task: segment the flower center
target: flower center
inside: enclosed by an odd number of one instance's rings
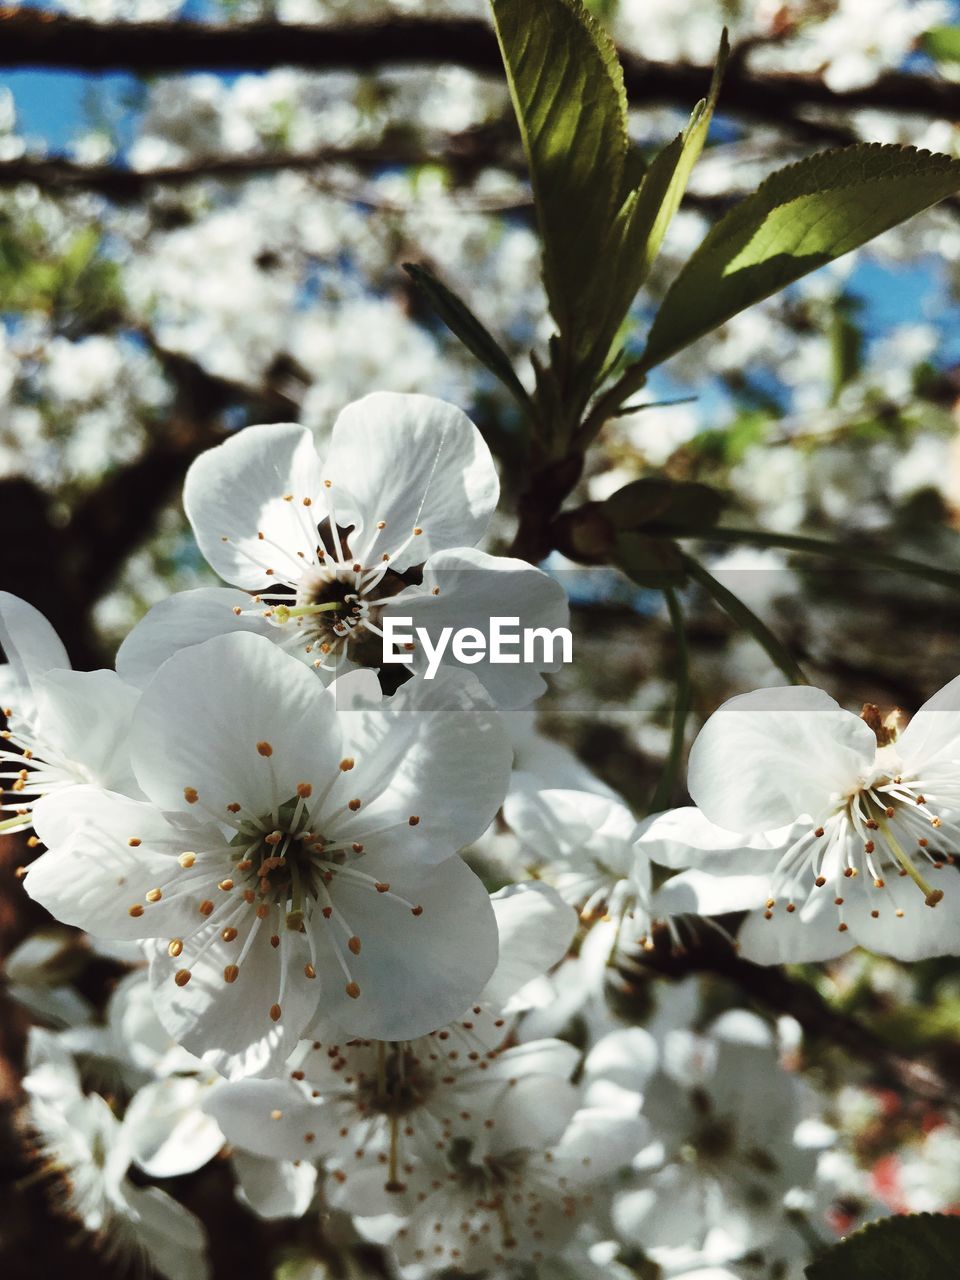
[[[815,890],[832,885],[836,907],[845,906],[845,883],[863,876],[864,890],[873,897],[871,918],[880,918],[888,877],[910,878],[921,892],[924,905],[933,908],[944,898],[943,890],[931,884],[927,875],[955,862],[954,851],[960,841],[960,821],[937,813],[938,800],[951,802],[955,808],[957,798],[941,778],[923,779],[880,773],[840,799],[835,810],[824,822],[799,838],[782,857],[774,876],[773,895],[766,905],[765,918],[772,919],[777,900],[787,898],[786,912],[796,911],[795,896],[806,896],[802,880],[812,872]],[[848,927],[840,910],[839,932],[846,932]],[[893,908],[895,918],[905,917],[903,906]]]
[[[375,521],[364,536],[365,546],[361,551],[350,548],[354,527],[338,523],[332,483],[327,480],[320,496],[285,494],[280,500],[297,513],[298,534],[290,545],[282,545],[260,529],[256,542],[236,550],[278,585],[253,596],[253,609],[234,608],[236,614],[252,613],[288,630],[290,647],[303,646],[317,668],[335,670],[350,648],[350,659],[366,666],[382,665],[379,619],[383,601],[408,585],[407,579],[391,569],[390,562],[425,533],[421,525],[405,531],[388,531],[386,520]],[[318,521],[315,513],[325,506],[327,514]],[[232,540],[223,534],[224,543]]]
[[[13,708],[3,707],[0,711],[7,725],[0,733],[0,811],[12,815],[0,820],[0,833],[25,830],[31,826],[33,807],[43,795],[62,786],[96,781],[88,768],[77,762],[69,760],[53,747],[36,739],[31,732],[28,723],[17,716]],[[27,843],[35,848],[40,841],[32,835]]]
[[[196,787],[184,787],[184,800],[235,831],[228,844],[200,852],[184,851],[178,858],[183,877],[167,889],[151,888],[128,909],[131,916],[141,917],[151,904],[176,896],[195,904],[198,891],[205,893],[188,936],[202,935],[192,964],[219,941],[240,947],[235,961],[224,966],[223,979],[230,985],[238,980],[246,958],[265,923],[270,923],[270,946],[280,950],[280,989],[269,1010],[272,1021],[279,1021],[292,951],[304,955],[298,934],[309,949],[310,961],[302,966],[305,977],[315,980],[318,972],[317,943],[324,922],[330,923],[325,938],[344,976],[346,995],[357,1000],[362,992],[351,970],[351,958],[361,954],[361,939],[335,901],[339,881],[401,903],[417,918],[424,908],[391,891],[390,883],[381,882],[358,866],[366,847],[360,839],[333,834],[339,822],[362,808],[359,796],[329,811],[322,796],[315,799],[311,783],[300,782],[293,797],[276,802],[267,815],[246,811],[241,803],[229,803],[223,813],[209,807]],[[278,790],[271,743],[257,741],[255,750],[269,772],[274,796]],[[173,959],[183,955],[187,934],[169,941],[168,953]],[[173,975],[176,984],[185,987],[193,974],[187,964]],[[353,770],[356,761],[346,757],[339,765],[341,774]],[[224,854],[228,849],[233,872],[225,876]],[[380,837],[397,823],[390,823],[370,832]],[[419,826],[420,816],[410,815],[403,825]],[[142,842],[135,836],[128,841],[134,848]]]
[[[373,1076],[363,1074],[358,1078],[357,1105],[359,1110],[397,1117],[407,1115],[425,1104],[433,1094],[438,1084],[437,1072],[429,1069],[421,1057],[405,1044],[378,1042],[376,1072]]]

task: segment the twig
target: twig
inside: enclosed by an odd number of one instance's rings
[[[38,66],[93,71],[127,70],[146,75],[166,72],[264,70],[278,66],[366,71],[388,65],[455,64],[500,77],[503,70],[493,33],[483,21],[448,19],[407,19],[338,25],[299,25],[271,22],[203,24],[187,22],[103,23],[32,9],[0,10],[0,65],[8,67]],[[735,58],[724,86],[724,110],[818,128],[794,117],[811,106],[835,114],[867,108],[949,120],[960,117],[960,86],[947,81],[890,70],[870,84],[845,93],[831,90],[818,75],[787,72],[750,72]],[[688,108],[702,95],[710,76],[709,68],[683,63],[659,63],[622,51],[627,90],[634,103],[668,103]]]
[[[711,974],[731,981],[754,1003],[769,1013],[790,1015],[797,1020],[810,1038],[840,1048],[870,1066],[881,1079],[893,1086],[945,1109],[957,1108],[960,1073],[955,1062],[946,1063],[943,1068],[928,1061],[913,1061],[895,1050],[860,1021],[833,1008],[810,984],[793,978],[778,966],[760,966],[743,959],[726,941],[707,934],[680,955],[661,948],[621,958],[617,968],[627,987],[626,1000],[632,985],[652,972],[676,980],[695,974]]]

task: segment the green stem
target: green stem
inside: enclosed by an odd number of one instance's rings
[[[686,726],[691,706],[691,697],[688,648],[685,635],[684,620],[677,595],[673,588],[664,586],[663,591],[676,641],[677,673],[677,684],[669,753],[661,776],[649,804],[649,812],[658,812],[668,806],[674,792],[682,758]]]
[[[781,672],[794,684],[804,685],[809,683],[803,671],[783,644],[757,615],[744,604],[742,600],[724,586],[697,561],[684,554],[683,559],[684,566],[690,576],[702,586],[724,612],[736,623],[751,634]]]
[[[30,820],[29,815],[17,815],[7,820],[0,821],[0,833],[26,828],[30,825]]]
[[[856,548],[821,538],[757,530],[723,527],[717,527],[705,532],[673,533],[679,539],[696,538],[703,541],[753,545],[763,547],[772,547],[851,561],[866,565],[914,576],[960,591],[960,571],[941,569],[916,561],[876,551],[869,548]]]
[[[619,379],[595,401],[574,438],[575,447],[584,449],[589,445],[608,419],[615,416],[628,399],[645,385],[649,368],[642,360],[627,367]]]
[[[320,613],[341,611],[345,608],[341,602],[333,601],[332,602],[302,605],[291,607],[282,604],[273,607],[273,615],[279,623],[284,623],[291,618],[312,616]]]
[[[292,857],[289,863],[291,882],[291,896],[292,906],[286,917],[286,928],[292,932],[298,932],[304,921],[303,900],[303,893],[300,873],[296,857]]]

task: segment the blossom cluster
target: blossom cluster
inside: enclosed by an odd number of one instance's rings
[[[62,923],[86,931],[88,947],[129,967],[101,1015],[62,979],[70,935],[37,936],[6,967],[15,992],[49,1028],[31,1034],[23,1123],[49,1169],[67,1176],[69,1210],[117,1257],[138,1257],[172,1280],[208,1274],[202,1223],[153,1179],[177,1178],[228,1151],[240,1200],[262,1218],[317,1216],[346,1261],[360,1242],[376,1244],[397,1274],[626,1276],[637,1249],[671,1277],[801,1277],[812,1233],[827,1232],[836,1200],[882,1212],[839,1155],[823,1101],[788,1064],[800,1052],[796,1024],[705,1006],[695,981],[653,997],[643,1027],[616,1016],[620,957],[684,949],[707,928],[758,964],[833,959],[859,945],[906,960],[960,953],[960,894],[952,861],[960,833],[960,680],[945,687],[906,727],[868,707],[859,717],[812,687],[770,688],[730,700],[706,722],[690,754],[690,806],[641,816],[576,758],[535,731],[530,713],[552,662],[445,661],[432,679],[417,645],[403,679],[387,678],[383,619],[409,615],[428,637],[450,622],[516,614],[526,626],[555,628],[568,618],[564,589],[539,567],[480,549],[500,494],[497,471],[481,433],[456,406],[424,396],[377,392],[343,409],[322,459],[307,428],[279,423],[244,428],[197,458],[186,479],[183,502],[201,552],[228,585],[177,593],[155,606],[123,641],[113,670],[75,672],[53,628],[26,601],[0,594],[4,831],[31,832],[23,889]]]

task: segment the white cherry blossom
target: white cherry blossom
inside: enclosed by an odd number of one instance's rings
[[[503,890],[492,899],[500,935],[500,960],[489,984],[459,1019],[425,1037],[393,1043],[343,1036],[328,1024],[311,1029],[324,1038],[303,1042],[287,1064],[287,1079],[238,1081],[217,1091],[205,1104],[234,1145],[259,1156],[282,1161],[321,1159],[328,1174],[326,1197],[331,1205],[367,1215],[399,1211],[398,1202],[412,1203],[430,1189],[437,1149],[457,1135],[470,1133],[476,1149],[493,1139],[496,1125],[506,1126],[515,1143],[527,1132],[540,1133],[544,1113],[552,1113],[558,1135],[577,1106],[578,1093],[568,1081],[580,1058],[574,1046],[553,1039],[512,1045],[510,1011],[522,987],[565,953],[575,929],[575,914],[545,885],[528,885]]]
[[[246,1080],[229,1084],[209,1097],[206,1105],[233,1144],[275,1160],[322,1159],[328,1175],[327,1199],[333,1206],[369,1216],[387,1212],[404,1212],[429,1190],[434,1179],[437,1152],[468,1133],[478,1152],[496,1140],[499,1126],[513,1142],[529,1131],[537,1135],[542,1113],[552,1115],[559,1131],[577,1106],[577,1091],[568,1081],[580,1058],[574,1046],[550,1039],[511,1047],[486,1047],[506,1025],[477,1004],[461,1020],[425,1037],[403,1042],[359,1040],[306,1042],[292,1060],[291,1077],[284,1081]]]
[[[0,591],[0,644],[7,660],[0,668],[0,706],[6,725],[0,733],[0,785],[2,793],[0,832],[30,828],[34,807],[41,796],[89,783],[133,795],[141,794],[134,780],[129,758],[128,729],[139,692],[122,681],[114,671],[74,672],[63,644],[42,614],[22,599]]]
[[[337,418],[327,455],[321,462],[310,430],[290,423],[249,427],[199,457],[189,469],[183,500],[199,545],[212,567],[237,589],[200,589],[171,597],[157,605],[121,646],[117,667],[130,681],[141,682],[174,650],[235,628],[263,634],[329,679],[355,666],[383,665],[383,616],[408,617],[435,642],[442,627],[478,626],[486,635],[491,617],[518,617],[525,627],[557,628],[567,621],[566,597],[559,584],[525,562],[491,556],[472,547],[483,535],[498,499],[499,483],[491,455],[478,430],[457,407],[431,397],[380,392],[347,406]],[[542,670],[556,670],[561,660],[541,650],[537,661],[500,664],[485,660],[468,665],[502,706],[523,706],[543,692]],[[427,665],[426,645],[412,641],[410,671]]]
[[[781,1067],[774,1035],[758,1017],[738,1009],[723,1015],[703,1035],[679,1028],[668,1033],[656,1047],[639,1027],[611,1033],[594,1048],[587,1060],[588,1097],[608,1097],[611,1085],[643,1096],[643,1113],[650,1122],[653,1141],[636,1159],[637,1186],[618,1195],[613,1218],[624,1240],[639,1244],[658,1263],[691,1266],[702,1252],[715,1264],[727,1263],[788,1233],[786,1209],[793,1188],[808,1188],[814,1176],[817,1155],[803,1141],[804,1098],[800,1082]],[[639,1051],[632,1041],[643,1036]]]
[[[49,850],[28,869],[27,891],[61,919],[107,937],[147,940],[156,1008],[163,1025],[184,1046],[228,1076],[279,1066],[320,1010],[353,1034],[397,1039],[425,1034],[455,1016],[480,992],[497,963],[496,923],[487,892],[455,852],[486,827],[506,791],[511,752],[495,713],[472,678],[453,671],[425,687],[418,680],[384,704],[351,710],[343,685],[370,687],[365,672],[344,678],[337,693],[261,637],[238,633],[183,650],[167,662],[141,697],[132,728],[132,762],[148,800],[139,802],[92,787],[75,788],[68,797],[48,796],[37,809],[38,830]]]
[[[29,1099],[23,1115],[24,1127],[35,1143],[37,1158],[44,1173],[58,1179],[63,1191],[62,1208],[93,1236],[104,1257],[127,1267],[152,1269],[169,1280],[205,1280],[209,1272],[205,1252],[205,1233],[197,1218],[163,1190],[153,1186],[136,1186],[127,1176],[131,1161],[132,1121],[118,1119],[103,1096],[84,1093],[72,1058],[54,1035],[33,1029],[28,1047],[28,1071],[22,1082]]]
[[[690,752],[689,791],[708,821],[747,838],[737,851],[729,835],[723,842],[731,855],[691,853],[689,862],[700,874],[687,876],[689,893],[704,914],[752,908],[739,940],[745,956],[766,963],[830,958],[857,944],[904,959],[960,953],[960,883],[952,866],[960,834],[960,685],[957,678],[927,702],[899,735],[893,720],[881,721],[876,708],[865,708],[862,718],[846,711],[823,691],[807,687],[760,690],[728,701],[708,720]]]
[[[642,1118],[617,1109],[586,1107],[576,1111],[558,1139],[549,1137],[555,1120],[546,1109],[539,1141],[532,1132],[519,1134],[520,1141],[511,1141],[509,1126],[496,1125],[492,1140],[477,1150],[468,1134],[457,1137],[434,1162],[431,1192],[414,1206],[405,1220],[395,1220],[391,1246],[401,1265],[418,1265],[428,1273],[453,1267],[467,1274],[510,1263],[540,1263],[563,1253],[581,1225],[599,1213],[608,1195],[611,1176],[624,1167],[644,1142],[648,1130]]]
[[[651,872],[649,859],[639,839],[644,829],[622,801],[602,794],[552,788],[542,789],[532,780],[526,785],[515,784],[504,805],[504,817],[520,841],[521,851],[537,874],[553,884],[564,899],[577,907],[585,923],[608,917],[619,925],[614,942],[642,942],[648,938],[651,921]]]

